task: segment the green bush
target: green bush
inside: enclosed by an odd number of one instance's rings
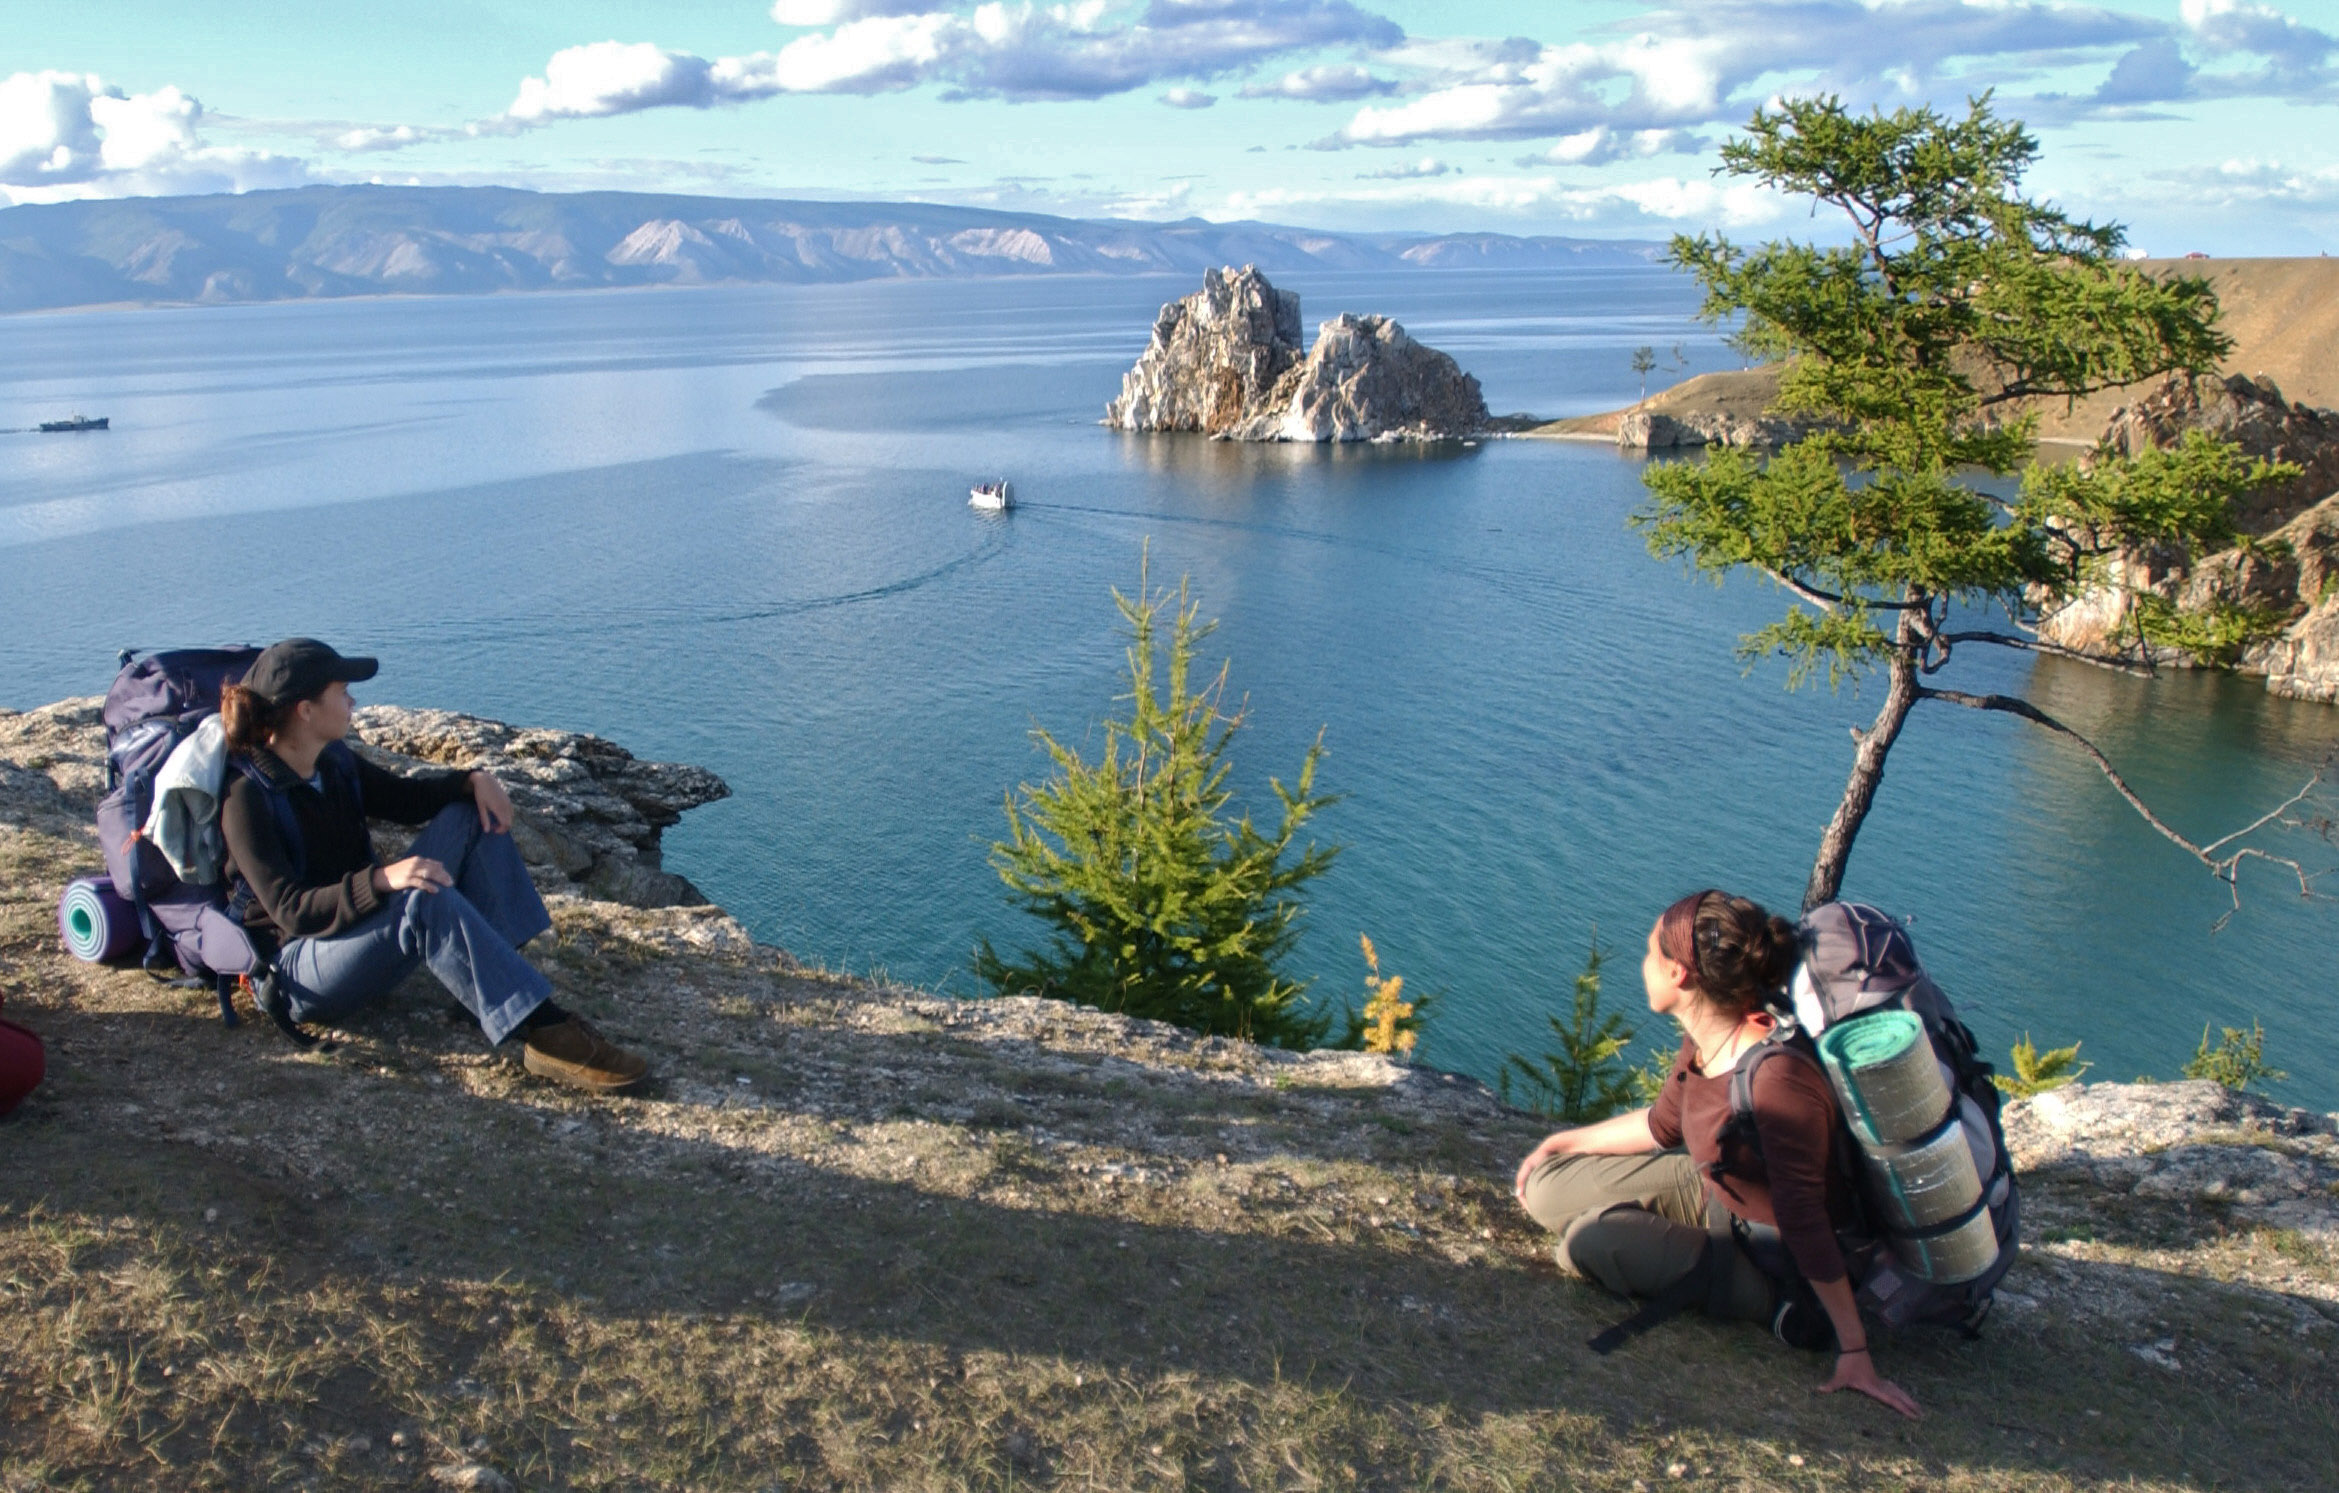
[[[2079,1042],[2041,1054],[2027,1032],[2013,1047],[2010,1054],[2012,1074],[1992,1074],[1992,1082],[2009,1098],[2026,1098],[2065,1086],[2080,1077],[2093,1063],[2078,1060]]]
[[[1602,1010],[1602,967],[1605,956],[1595,935],[1583,971],[1575,977],[1569,1012],[1548,1017],[1555,1045],[1535,1059],[1509,1054],[1498,1079],[1502,1099],[1567,1124],[1588,1124],[1651,1101],[1647,1083],[1649,1068],[1636,1066],[1625,1056],[1636,1034],[1620,1015]],[[1660,1072],[1655,1081],[1660,1089],[1664,1079]]]
[[[1286,1048],[1318,1046],[1333,1020],[1303,1006],[1306,984],[1279,971],[1297,933],[1303,887],[1333,864],[1337,846],[1294,847],[1311,817],[1334,799],[1313,793],[1322,742],[1308,748],[1294,789],[1270,780],[1282,812],[1272,835],[1233,812],[1228,749],[1244,718],[1225,707],[1226,666],[1201,690],[1192,686],[1193,655],[1216,624],[1203,624],[1183,582],[1174,596],[1150,590],[1142,569],[1137,597],[1113,594],[1129,632],[1127,717],[1105,720],[1103,752],[1092,762],[1042,729],[1034,734],[1055,767],[1046,784],[1021,786],[1006,798],[1009,839],[992,845],[991,862],[1019,905],[1054,929],[1051,947],[1008,959],[982,939],[974,959],[976,974],[1001,994],[1032,993]]]
[[[2208,1079],[2239,1092],[2263,1083],[2282,1081],[2288,1074],[2264,1062],[2264,1035],[2261,1024],[2255,1019],[2248,1033],[2230,1027],[2222,1028],[2221,1040],[2212,1047],[2207,1023],[2195,1054],[2182,1068],[2185,1078]]]

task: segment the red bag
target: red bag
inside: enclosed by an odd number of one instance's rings
[[[40,1083],[45,1071],[45,1050],[39,1037],[25,1027],[0,1019],[0,1116],[8,1115]]]

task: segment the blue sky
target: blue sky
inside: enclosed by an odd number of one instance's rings
[[[1716,147],[1756,104],[1784,93],[1837,90],[1858,103],[1961,105],[1968,92],[1994,86],[2003,111],[2029,120],[2046,149],[2031,186],[2080,213],[2123,221],[2151,252],[2318,253],[2339,235],[2339,0],[2116,0],[2086,5],[1973,0],[1595,0],[1565,4],[1348,0],[1117,0],[949,5],[940,0],[409,1],[393,7],[305,3],[0,0],[0,196],[18,202],[371,180],[943,201],[1084,216],[1259,218],[1332,227],[1642,236],[1715,226],[1741,235],[1801,231],[1803,210],[1713,177]]]

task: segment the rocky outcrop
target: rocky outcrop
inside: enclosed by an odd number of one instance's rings
[[[690,809],[728,797],[730,788],[712,772],[690,765],[641,761],[621,746],[597,736],[557,730],[517,727],[446,711],[374,705],[356,712],[357,747],[388,767],[486,767],[507,784],[518,816],[513,835],[538,884],[637,907],[697,906],[709,901],[689,880],[662,869],[661,833]],[[400,830],[384,825],[376,835],[385,852]]]
[[[2290,1108],[2203,1080],[2161,1084],[2075,1084],[2007,1105],[2003,1122],[2018,1171],[2063,1180],[2082,1180],[2106,1192],[2159,1200],[2212,1205],[2248,1222],[2338,1244],[2339,1240],[2339,1117]]]
[[[1207,271],[1203,291],[1163,307],[1146,350],[1124,379],[1122,394],[1107,407],[1105,424],[1129,431],[1194,431],[1225,439],[1267,442],[1338,442],[1448,439],[1486,431],[1492,423],[1478,383],[1449,356],[1419,343],[1388,317],[1344,313],[1322,324],[1313,350],[1300,354],[1298,296],[1274,289],[1254,267]]]
[[[1225,433],[1227,438],[1250,441],[1335,442],[1450,439],[1487,430],[1490,418],[1477,379],[1462,371],[1449,355],[1419,343],[1389,317],[1343,313],[1319,327],[1317,342],[1304,361],[1284,374],[1255,413]]]
[[[2295,464],[2302,469],[2297,479],[2253,493],[2236,514],[2236,527],[2246,535],[2264,535],[2339,490],[2339,412],[2290,403],[2271,381],[2236,375],[2220,380],[2170,377],[2137,402],[2117,410],[2105,430],[2102,445],[2114,454],[2129,455],[2174,445],[2189,431],[2200,430],[2233,444],[2249,457]]]
[[[2133,600],[2140,594],[2160,596],[2184,612],[2200,612],[2221,603],[2285,620],[2281,632],[2244,649],[2232,663],[2240,672],[2265,676],[2270,693],[2339,703],[2339,534],[2339,413],[2289,403],[2270,381],[2237,376],[2220,381],[2169,379],[2138,403],[2120,408],[2108,426],[2101,448],[2122,456],[2173,445],[2194,429],[2234,442],[2247,456],[2297,465],[2299,476],[2251,495],[2235,518],[2245,543],[2203,558],[2165,547],[2131,549],[2110,560],[2104,581],[2042,619],[2042,640],[2098,657],[2133,659],[2140,651],[2129,622]],[[2199,662],[2174,650],[2152,649],[2149,662],[2183,667]]]
[[[729,788],[713,772],[686,765],[642,761],[611,741],[575,732],[519,728],[451,712],[375,706],[357,712],[357,748],[385,766],[487,768],[508,784],[517,815],[513,836],[540,888],[645,908],[700,906],[708,901],[691,883],[661,866],[661,834],[688,809],[729,796]],[[95,803],[104,790],[104,734],[98,698],[69,700],[23,713],[0,711],[0,820],[57,835],[91,837]],[[401,849],[412,832],[406,827],[376,823],[376,845],[387,855]]]
[[[1128,431],[1225,432],[1244,419],[1302,358],[1299,295],[1275,289],[1254,266],[1238,270],[1214,268],[1205,272],[1203,290],[1161,307],[1146,350],[1125,377],[1121,395],[1107,406],[1105,424]]]
[[[1800,422],[1768,414],[1749,416],[1711,409],[1686,409],[1677,414],[1637,409],[1624,413],[1616,423],[1616,444],[1623,450],[1649,450],[1702,447],[1712,445],[1746,448],[1774,448],[1802,438],[1810,429]]]

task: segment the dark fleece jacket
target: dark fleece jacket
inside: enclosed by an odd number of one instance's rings
[[[368,816],[406,824],[424,823],[445,806],[471,799],[467,772],[452,771],[403,776],[389,772],[353,754],[362,804],[355,800],[341,774],[322,772],[322,793],[263,747],[250,754],[253,765],[289,799],[306,855],[302,866],[286,845],[262,789],[241,772],[231,769],[221,820],[229,875],[242,875],[254,897],[245,915],[246,927],[275,939],[342,934],[380,909],[371,881],[375,858],[366,822]]]

